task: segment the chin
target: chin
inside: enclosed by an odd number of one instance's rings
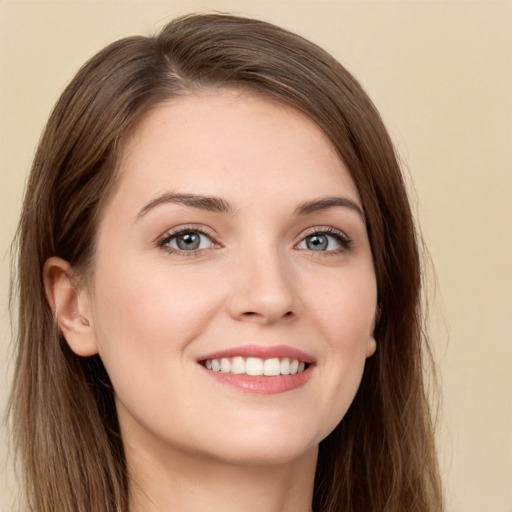
[[[232,465],[239,466],[246,466],[250,465],[257,466],[283,465],[292,463],[302,458],[312,456],[316,457],[318,450],[318,445],[306,446],[281,446],[278,442],[274,442],[271,446],[267,446],[261,450],[254,447],[240,447],[236,450],[230,450],[225,453],[217,453],[216,458]]]
[[[324,436],[313,435],[307,428],[301,429],[296,426],[291,428],[279,429],[260,424],[249,427],[243,431],[231,432],[225,429],[216,439],[212,439],[209,443],[208,453],[215,458],[236,465],[276,465],[289,463],[305,456],[316,456],[319,443]],[[214,446],[214,451],[210,448]]]

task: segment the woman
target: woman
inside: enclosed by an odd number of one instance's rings
[[[440,511],[443,507],[431,423],[422,377],[424,344],[419,304],[421,278],[415,230],[400,171],[391,142],[374,106],[355,79],[327,53],[300,37],[264,22],[223,15],[195,15],[173,21],[154,38],[132,37],[113,43],[90,60],[67,87],[49,120],[32,168],[17,239],[19,311],[18,356],[10,409],[16,445],[23,465],[30,511],[263,510],[274,511]]]

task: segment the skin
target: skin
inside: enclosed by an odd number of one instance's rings
[[[318,445],[343,418],[359,386],[366,358],[375,352],[373,332],[377,295],[372,257],[363,216],[349,206],[333,206],[297,216],[296,210],[303,203],[335,196],[345,198],[362,208],[358,191],[345,166],[319,127],[304,115],[280,103],[240,91],[221,90],[180,97],[152,109],[126,141],[121,157],[119,183],[106,205],[99,227],[94,272],[86,289],[74,289],[70,264],[52,257],[45,266],[46,290],[66,339],[77,355],[100,354],[116,391],[117,409],[130,470],[132,511],[182,510],[310,511]],[[289,345],[315,357],[310,379],[300,388],[270,395],[247,392],[218,382],[197,361],[210,353],[251,343],[264,346]],[[197,194],[221,198],[232,206],[230,212],[219,212],[171,202],[149,205],[163,194]],[[201,248],[196,252],[169,251],[169,233],[182,227],[204,231]],[[348,249],[331,233],[327,250],[310,250],[306,236],[332,228],[351,240]]]

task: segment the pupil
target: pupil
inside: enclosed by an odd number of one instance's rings
[[[308,249],[315,251],[319,251],[327,249],[328,244],[328,240],[326,236],[322,235],[315,234],[308,237],[306,241],[306,246],[307,244]]]
[[[200,244],[200,238],[199,234],[192,232],[188,232],[178,236],[177,240],[177,244],[180,249],[185,250],[193,250],[198,248]]]

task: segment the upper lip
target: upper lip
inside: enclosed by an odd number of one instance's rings
[[[230,348],[210,353],[200,357],[197,361],[202,361],[216,359],[236,357],[236,356],[245,357],[252,357],[264,359],[281,358],[297,359],[306,363],[314,363],[315,359],[313,356],[293,347],[285,345],[279,345],[273,346],[263,345],[249,344]]]

